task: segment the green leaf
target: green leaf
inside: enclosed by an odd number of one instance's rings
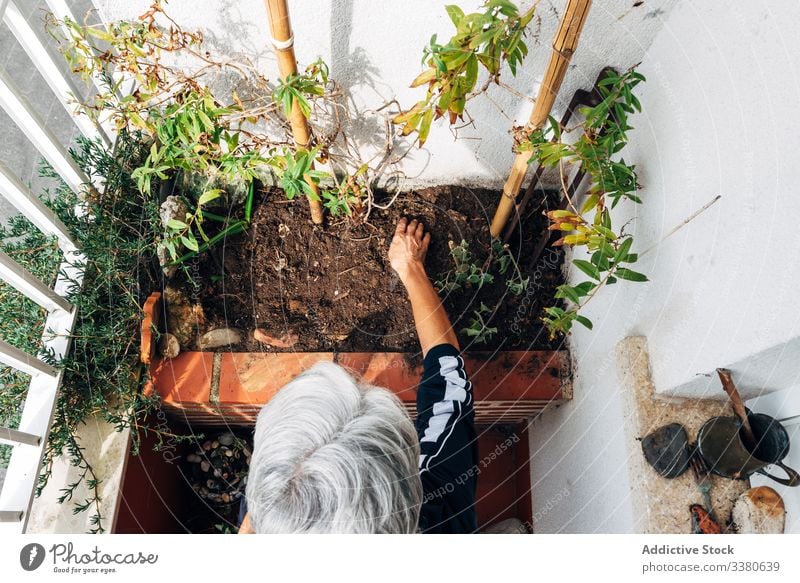
[[[432,107],[424,113],[420,126],[419,131],[419,146],[421,147],[425,142],[429,134],[434,111]]]
[[[196,252],[199,250],[199,246],[197,240],[191,232],[188,232],[186,236],[181,236],[181,240],[184,245],[189,249]]]
[[[574,259],[573,264],[579,269],[587,275],[592,278],[599,281],[600,279],[600,274],[598,268],[591,263],[587,261],[578,259]]]
[[[647,276],[641,273],[625,268],[619,268],[616,269],[614,273],[621,278],[626,280],[638,282],[644,282],[648,281]]]
[[[632,237],[628,237],[622,242],[614,255],[614,263],[618,262],[622,260],[627,256],[632,245],[633,241]]]
[[[568,285],[564,284],[557,287],[556,297],[566,299],[568,299],[574,303],[580,303],[580,297],[576,290],[572,287]]]
[[[182,230],[188,228],[188,225],[184,222],[173,218],[168,220],[167,224],[167,228],[175,230]]]
[[[587,318],[583,316],[579,315],[575,315],[575,320],[580,323],[588,329],[592,330],[593,326],[593,325],[591,321]]]
[[[220,197],[222,193],[222,189],[214,189],[203,192],[198,200],[198,206],[201,206],[210,202]]]
[[[465,76],[466,88],[468,92],[473,90],[477,80],[478,72],[478,59],[473,53],[468,60],[466,64],[466,71]]]
[[[459,22],[464,18],[464,12],[459,6],[455,5],[446,5],[445,8],[453,24],[457,27],[459,26]]]

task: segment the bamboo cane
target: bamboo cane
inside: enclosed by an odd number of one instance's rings
[[[271,40],[277,57],[280,74],[284,80],[291,75],[297,73],[297,64],[294,49],[294,39],[286,0],[264,0],[269,17]],[[310,135],[307,121],[295,99],[289,118],[294,140],[298,147],[307,148],[310,141]],[[309,199],[312,221],[316,224],[321,224],[323,220],[323,209],[320,201]],[[319,197],[319,187],[306,175],[305,179],[315,194]]]
[[[549,115],[573,54],[577,47],[579,37],[591,5],[591,0],[569,0],[553,41],[551,57],[529,120],[528,127],[531,131],[542,127]],[[504,186],[499,205],[491,223],[490,232],[493,237],[499,238],[503,229],[514,209],[514,204],[527,171],[532,152],[524,151],[516,155],[510,174]]]

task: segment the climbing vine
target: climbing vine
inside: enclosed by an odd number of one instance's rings
[[[640,205],[635,167],[618,156],[628,142],[628,116],[642,109],[633,89],[646,78],[633,67],[622,74],[608,73],[598,84],[601,101],[595,106],[581,109],[585,120],[576,128],[564,128],[551,116],[548,127],[533,132],[521,148],[530,150],[534,161],[557,170],[561,179],[564,208],[549,211],[550,229],[563,234],[554,244],[585,250],[589,259],[572,259],[573,265],[590,279],[574,285],[564,284],[558,287],[556,297],[569,302],[566,308],[556,305],[546,308],[543,319],[551,335],[569,332],[575,321],[591,329],[593,322],[579,313],[602,287],[616,283],[619,279],[637,282],[647,282],[647,276],[630,268],[638,259],[638,254],[632,251],[633,236],[625,232],[625,227],[614,228],[611,210],[624,200]],[[585,201],[581,205],[567,186],[567,171],[570,166],[576,166],[589,177],[590,183]],[[580,129],[580,137],[572,143],[568,141],[567,134]]]

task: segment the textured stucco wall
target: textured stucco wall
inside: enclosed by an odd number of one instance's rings
[[[664,395],[725,397],[713,372],[717,366],[731,367],[743,393],[751,396],[761,388],[797,390],[800,322],[795,294],[800,278],[797,229],[800,200],[795,194],[800,176],[796,158],[800,141],[793,121],[800,98],[800,40],[796,33],[800,4],[784,1],[769,4],[681,1],[674,9],[645,55],[640,70],[649,78],[640,95],[645,112],[631,121],[635,128],[625,158],[638,164],[644,204],[636,209],[620,208],[617,224],[636,211],[635,250],[642,251],[661,240],[671,229],[720,193],[722,200],[641,259],[639,269],[649,275],[652,283],[616,285],[601,292],[585,312],[594,322],[595,331],[576,330],[571,343],[577,367],[573,401],[535,422],[532,434],[533,473],[540,480],[534,488],[535,510],[566,487],[570,489],[569,501],[546,513],[536,529],[542,532],[629,531],[635,525],[625,470],[630,443],[623,438],[626,414],[613,359],[614,345],[627,336],[647,336],[655,390]]]
[[[407,109],[423,96],[423,90],[407,88],[409,83],[420,73],[422,50],[434,32],[446,40],[454,30],[443,5],[454,2],[467,11],[477,9],[481,1],[436,2],[417,0],[401,2],[358,0],[291,0],[289,4],[295,35],[295,48],[300,66],[322,56],[331,67],[332,74],[349,92],[355,111],[364,114],[356,137],[367,159],[371,150],[383,147],[385,128],[370,112],[395,97]],[[457,142],[443,122],[435,124],[424,150],[413,150],[403,166],[409,188],[422,184],[460,183],[479,186],[502,186],[512,161],[510,130],[513,118],[526,120],[532,105],[495,86],[490,93],[491,100],[481,96],[467,106],[475,121],[475,127],[462,130]],[[561,95],[560,109],[576,89],[589,87],[603,66],[627,67],[639,61],[675,0],[653,0],[633,9],[631,0],[596,1]],[[211,44],[231,54],[242,53],[255,60],[267,77],[276,78],[277,68],[268,38],[267,16],[262,0],[171,0],[167,9],[184,27],[203,30]],[[515,79],[507,69],[502,77],[517,90],[534,97],[548,58],[553,34],[566,0],[541,0],[538,12],[542,18],[537,42],[529,38],[531,53]],[[150,0],[97,0],[105,19],[132,18],[143,12]],[[530,0],[519,2],[526,9]]]

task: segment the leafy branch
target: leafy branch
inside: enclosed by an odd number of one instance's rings
[[[547,308],[543,319],[552,338],[559,333],[569,333],[575,321],[591,329],[592,321],[578,313],[603,286],[613,284],[620,279],[638,282],[647,281],[647,276],[628,267],[638,260],[638,254],[630,252],[634,242],[631,235],[614,229],[610,210],[624,199],[637,204],[642,202],[636,193],[638,187],[635,167],[616,157],[628,142],[627,132],[632,128],[628,123],[628,116],[642,109],[632,90],[645,79],[634,67],[621,74],[609,73],[597,85],[602,100],[596,106],[582,109],[584,121],[579,127],[581,135],[573,144],[566,141],[567,131],[551,116],[548,127],[536,131],[519,148],[532,150],[532,160],[548,167],[558,167],[566,207],[549,212],[550,229],[563,234],[554,244],[585,249],[590,259],[573,259],[573,265],[590,279],[574,285],[564,284],[557,288],[556,297],[570,302],[568,309],[555,305]],[[566,186],[566,165],[576,165],[590,177],[590,184],[586,200],[578,207]]]
[[[417,131],[417,140],[420,148],[428,138],[432,122],[447,115],[451,126],[464,117],[467,100],[485,91],[492,82],[498,83],[502,64],[507,63],[512,75],[516,75],[517,67],[528,54],[528,48],[523,39],[527,27],[534,15],[535,5],[522,14],[514,3],[508,0],[487,0],[483,6],[484,11],[466,14],[456,5],[445,6],[446,10],[457,32],[444,44],[439,44],[436,34],[432,36],[428,45],[424,50],[422,62],[427,68],[411,83],[411,87],[427,86],[426,96],[411,108],[394,117],[394,123],[403,126],[401,134],[405,136]],[[481,66],[489,74],[489,80],[483,89],[475,91]]]

